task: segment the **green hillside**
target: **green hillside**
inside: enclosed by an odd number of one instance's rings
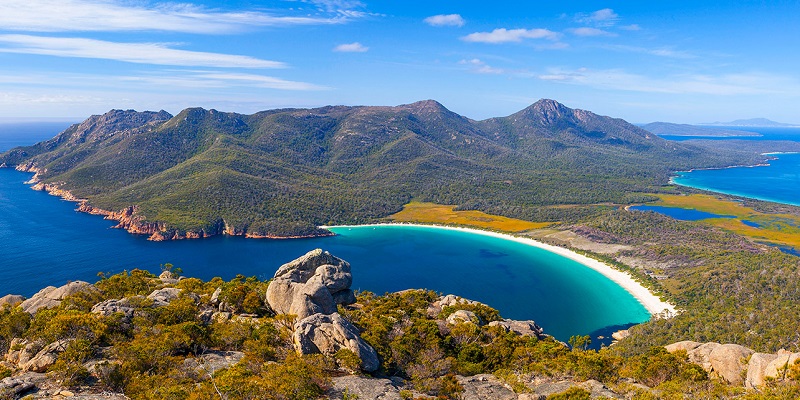
[[[0,163],[38,172],[40,181],[58,184],[97,208],[115,211],[134,205],[138,216],[181,235],[188,231],[215,234],[225,231],[257,235],[288,236],[320,234],[315,226],[372,222],[397,212],[411,199],[446,204],[535,221],[569,220],[575,211],[552,209],[544,216],[539,206],[570,204],[624,203],[643,199],[636,193],[659,192],[673,170],[747,162],[759,157],[754,152],[716,151],[667,141],[622,120],[571,109],[551,100],[542,100],[508,117],[474,121],[454,113],[435,101],[429,100],[395,107],[333,107],[275,110],[246,115],[193,108],[172,116],[165,112],[112,111],[71,127],[53,139],[33,146],[13,149],[0,156]]]

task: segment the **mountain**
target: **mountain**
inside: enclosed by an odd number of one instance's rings
[[[714,128],[685,124],[679,124],[663,122],[654,122],[642,126],[642,128],[655,134],[660,135],[685,136],[718,137],[745,137],[762,136],[760,133],[736,130]]]
[[[332,106],[310,109],[277,109],[246,115],[191,107],[172,117],[169,113],[114,110],[71,127],[50,140],[0,154],[0,164],[37,173],[38,187],[87,201],[80,208],[121,221],[121,227],[159,239],[206,236],[223,233],[263,237],[304,236],[326,234],[316,226],[373,222],[400,210],[403,204],[415,199],[533,220],[561,220],[570,218],[570,211],[552,208],[544,215],[541,206],[630,202],[665,185],[672,171],[700,167],[722,166],[755,160],[756,154],[729,150],[722,152],[669,141],[621,120],[569,108],[553,100],[542,100],[510,116],[477,121],[460,116],[432,99],[394,107]]]
[[[780,123],[764,118],[754,118],[750,119],[740,119],[728,122],[721,122],[705,123],[700,125],[727,126],[733,126],[756,127],[796,127],[799,125],[795,124]]]

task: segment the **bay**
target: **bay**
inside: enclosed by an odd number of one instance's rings
[[[153,242],[112,227],[114,222],[75,211],[75,204],[31,189],[23,183],[32,175],[0,167],[0,294],[11,293],[29,296],[47,285],[59,286],[73,280],[97,281],[97,272],[113,273],[138,268],[158,273],[161,264],[170,263],[184,270],[185,275],[206,279],[216,276],[228,279],[240,274],[269,280],[280,265],[318,247],[351,262],[355,289],[372,291],[380,294],[411,288],[426,288],[442,293],[451,293],[486,303],[498,309],[505,318],[533,319],[558,339],[566,340],[573,335],[592,334],[595,346],[599,344],[598,335],[608,336],[615,330],[648,320],[650,315],[629,293],[599,273],[576,262],[544,250],[504,239],[467,232],[424,227],[404,226],[333,228],[338,236],[322,238],[282,240],[257,240],[223,236],[200,240]]]
[[[767,165],[704,170],[696,170],[685,172],[680,172],[671,180],[675,184],[737,196],[793,205],[800,206],[800,154],[794,153],[786,153],[782,154],[771,154],[775,159],[769,161]]]

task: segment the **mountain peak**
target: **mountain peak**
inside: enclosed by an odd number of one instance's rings
[[[422,113],[437,113],[445,111],[449,111],[447,108],[437,101],[431,99],[414,102],[405,106],[415,112]]]

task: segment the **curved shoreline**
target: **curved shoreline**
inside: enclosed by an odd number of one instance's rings
[[[772,165],[768,162],[766,163],[751,165],[737,165],[718,168],[713,168],[691,169],[687,171],[674,171],[675,176],[669,178],[669,184],[681,186],[705,191],[715,193],[755,200],[787,205],[791,206],[800,207],[800,202],[795,202],[784,200],[780,200],[757,195],[740,193],[732,190],[715,189],[706,187],[700,185],[683,183],[676,180],[686,177],[679,173],[690,173],[695,171],[712,170],[721,170],[737,168],[745,168],[768,167]],[[790,154],[800,154],[800,152],[768,152],[761,155],[772,156]],[[778,157],[773,157],[767,161],[772,161],[778,159]]]
[[[628,273],[618,270],[607,264],[568,249],[540,242],[530,238],[519,237],[508,234],[470,228],[439,225],[434,225],[407,223],[380,223],[378,224],[355,225],[320,226],[321,229],[336,228],[353,228],[375,226],[404,226],[434,228],[461,231],[508,240],[542,249],[577,262],[582,265],[596,271],[621,287],[634,297],[652,316],[669,317],[678,314],[675,306],[662,300],[639,283]]]

